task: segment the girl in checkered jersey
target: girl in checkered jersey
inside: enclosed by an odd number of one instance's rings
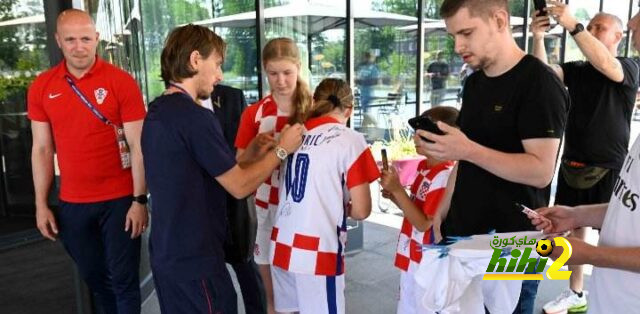
[[[269,41],[264,48],[262,54],[262,64],[267,75],[271,93],[246,109],[242,115],[235,143],[237,150],[236,157],[240,165],[252,162],[260,158],[273,146],[280,132],[285,125],[303,122],[305,112],[311,102],[311,96],[308,86],[300,76],[301,59],[299,51],[295,43],[290,38],[276,38]],[[273,175],[260,185],[255,194],[255,207],[258,224],[254,252],[254,259],[258,266],[264,284],[268,310],[269,314],[274,313],[273,304],[273,292],[268,255],[274,215],[278,205],[279,169],[274,169]],[[259,145],[249,145],[252,141]]]
[[[383,197],[390,199],[404,212],[404,218],[398,241],[395,262],[395,266],[401,270],[400,293],[397,314],[404,314],[424,313],[429,312],[420,306],[424,291],[415,281],[414,274],[422,258],[422,246],[433,243],[432,228],[432,220],[438,206],[443,199],[446,185],[454,166],[454,162],[436,159],[430,156],[416,144],[417,152],[427,158],[420,162],[417,171],[417,176],[411,187],[411,195],[408,195],[399,180],[398,175],[394,167],[382,171],[382,178],[380,183],[383,189],[382,193]],[[458,110],[452,107],[436,107],[426,111],[422,114],[435,122],[442,121],[450,125],[455,125],[458,115]],[[420,141],[416,134],[414,141]]]
[[[299,312],[305,314],[345,313],[344,287],[344,250],[346,242],[346,222],[347,216],[360,220],[365,218],[371,213],[371,201],[369,184],[379,177],[379,171],[363,135],[347,127],[346,123],[353,111],[353,96],[348,83],[338,79],[325,79],[316,88],[313,98],[313,105],[308,115],[302,146],[285,161],[280,177],[280,200],[272,235],[271,255],[275,309],[279,312]]]

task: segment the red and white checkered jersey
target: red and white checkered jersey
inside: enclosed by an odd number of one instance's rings
[[[274,132],[274,138],[278,138],[280,132],[284,126],[288,123],[289,115],[279,110],[273,97],[270,95],[263,98],[255,104],[248,107],[242,114],[240,124],[235,142],[235,146],[240,149],[246,149],[249,144],[259,133]],[[276,210],[278,204],[279,168],[275,168],[271,176],[264,183],[260,185],[256,191],[255,201],[257,208]]]
[[[275,216],[275,221],[271,236],[272,242],[270,254],[272,265],[290,272],[330,276],[344,274],[344,250],[346,242],[346,206],[350,200],[349,189],[364,184],[368,184],[380,177],[380,173],[365,140],[363,135],[349,128],[330,117],[318,117],[305,122],[306,130],[302,145],[295,154],[290,155],[282,168],[280,197],[281,201]]]
[[[427,161],[423,159],[418,166],[418,174],[414,182],[411,187],[411,197],[415,205],[420,209],[428,216],[433,216],[444,194],[448,178],[452,170],[454,162],[443,162],[431,168],[427,167]],[[430,228],[424,232],[418,230],[404,217],[398,241],[395,262],[395,266],[405,271],[418,266],[422,258],[422,248],[423,244],[429,244],[433,242]]]

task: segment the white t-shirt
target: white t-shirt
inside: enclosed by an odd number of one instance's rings
[[[437,249],[428,249],[423,252],[423,257],[415,274],[416,282],[424,289],[425,293],[421,300],[421,306],[427,309],[427,313],[458,314],[484,314],[486,308],[492,313],[512,313],[518,302],[520,295],[522,280],[482,280],[494,252],[490,245],[496,236],[501,239],[518,238],[540,238],[541,234],[537,231],[523,231],[519,232],[474,235],[469,239],[459,241],[449,246],[449,250],[447,256],[441,256],[441,252]],[[529,257],[538,258],[537,252],[532,251]]]
[[[615,185],[601,230],[598,246],[621,247],[640,247],[640,136],[634,143],[626,158]],[[594,267],[590,288],[591,292],[589,295],[590,307],[589,313],[637,313],[640,309],[640,273],[623,270],[599,267]]]

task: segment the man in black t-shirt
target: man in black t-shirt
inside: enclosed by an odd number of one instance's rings
[[[571,108],[568,117],[561,168],[559,173],[555,204],[572,206],[603,203],[609,201],[617,176],[627,152],[630,134],[630,121],[638,85],[638,64],[629,58],[616,57],[618,47],[623,35],[622,21],[616,16],[600,12],[591,19],[586,29],[571,15],[569,7],[564,4],[552,4],[547,9],[548,15],[534,17],[531,27],[533,35],[533,54],[544,63],[548,62],[544,44],[544,36],[550,16],[569,32],[588,61],[577,61],[550,65],[567,87],[571,100]],[[570,289],[562,293],[560,297],[546,304],[544,308],[546,312],[573,311],[587,311],[587,300],[582,292],[583,286],[582,266],[568,266],[571,271]],[[586,229],[582,228],[574,231],[571,235],[585,240]]]
[[[534,208],[548,203],[551,181],[568,108],[568,96],[560,80],[541,62],[520,49],[513,38],[510,30],[508,4],[506,0],[468,1],[445,0],[440,11],[449,33],[454,37],[456,50],[463,60],[476,70],[466,81],[459,120],[460,130],[441,123],[437,125],[446,135],[438,135],[420,130],[416,132],[435,143],[422,141],[418,144],[434,158],[459,161],[451,176],[434,220],[434,232],[437,239],[446,236],[460,236],[489,233],[493,230],[500,232],[532,230],[527,217],[514,208],[515,202]],[[524,281],[515,313],[532,313],[538,281]]]

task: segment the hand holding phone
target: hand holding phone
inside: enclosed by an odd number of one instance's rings
[[[546,16],[547,14],[547,12],[542,9],[546,8],[546,0],[533,0],[535,10],[539,11],[539,13],[535,16]]]
[[[383,170],[387,170],[389,169],[388,162],[387,153],[385,148],[381,149],[382,162]]]
[[[534,218],[543,220],[548,221],[551,225],[551,221],[547,218],[539,214],[535,211],[521,204],[517,203],[515,203],[516,207],[522,211],[522,213],[526,214],[526,215]]]
[[[425,116],[418,116],[408,120],[409,125],[416,130],[420,129],[439,135],[444,135],[445,133],[439,129],[436,123],[432,121],[429,117]],[[430,143],[434,142],[422,136],[421,137],[422,139]]]

